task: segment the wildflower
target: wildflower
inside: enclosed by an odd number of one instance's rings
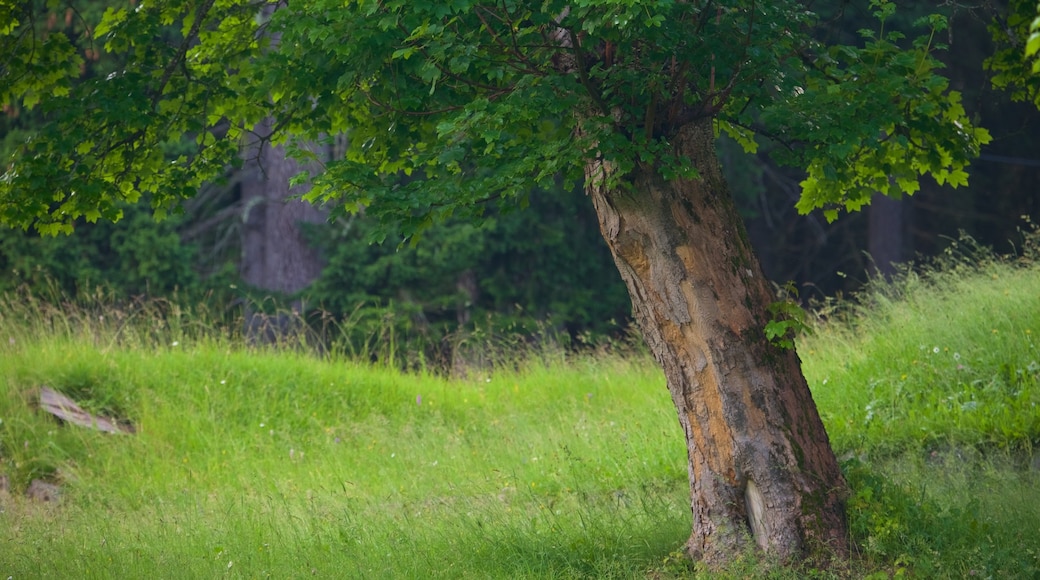
[[[172,346],[177,347],[175,346],[179,346],[179,342],[177,341],[173,341],[171,345]]]
[[[417,406],[421,405],[422,403],[422,398],[421,394],[420,394],[416,396],[416,402]]]
[[[940,351],[940,347],[936,346],[933,349],[933,353],[938,354]]]
[[[953,356],[954,360],[960,360],[961,357],[959,353],[958,352],[954,352]]]

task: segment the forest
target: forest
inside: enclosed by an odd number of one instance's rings
[[[348,575],[352,577],[754,577],[1027,576],[1040,572],[1040,537],[980,488],[1035,504],[1040,391],[1040,307],[1034,290],[1040,211],[1040,10],[1031,0],[974,3],[682,1],[478,1],[0,0],[0,331],[5,362],[0,365],[0,523],[13,552],[0,558],[0,572],[61,577],[86,571],[119,578],[194,560],[185,575]],[[144,521],[133,559],[75,545],[95,533],[133,547],[132,529],[93,523],[102,508]],[[47,545],[68,560],[39,568],[32,545]],[[69,543],[48,529],[56,518],[70,518]],[[106,482],[108,472],[137,473],[133,482]]]
[[[281,151],[270,151],[208,185],[167,218],[156,222],[147,197],[126,206],[119,225],[78,219],[71,235],[52,237],[10,226],[0,230],[0,291],[24,290],[59,301],[102,290],[118,300],[179,294],[184,300],[208,300],[238,313],[245,306],[270,312],[294,310],[317,327],[328,317],[356,322],[359,341],[392,323],[400,337],[417,345],[437,344],[457,331],[537,333],[547,331],[568,342],[622,336],[632,314],[624,287],[599,236],[595,216],[580,187],[564,188],[562,182],[527,192],[527,207],[521,211],[492,209],[481,224],[460,218],[436,224],[421,245],[385,237],[376,242],[374,220],[358,214],[329,220],[326,208],[305,209],[290,202],[302,194],[287,181],[301,169]],[[1037,155],[1040,114],[1027,97],[992,82],[996,71],[985,64],[994,58],[993,15],[976,8],[949,7],[948,49],[937,54],[970,115],[994,137],[971,166],[968,186],[956,188],[925,179],[916,195],[894,200],[881,196],[863,211],[830,223],[819,211],[802,216],[795,208],[803,173],[775,164],[763,153],[749,155],[723,133],[718,143],[724,171],[767,276],[778,285],[792,284],[804,304],[854,291],[876,275],[892,276],[897,266],[939,255],[963,234],[1002,253],[1015,253],[1026,218],[1040,215],[1040,159]],[[94,2],[40,10],[40,27],[67,33],[81,51],[93,51],[82,67],[86,77],[106,76],[118,65],[81,32],[97,23],[109,3]],[[5,157],[42,119],[41,114],[10,103],[0,121]],[[827,33],[848,36],[872,23],[865,6],[848,5]],[[901,8],[889,24],[909,29],[920,15]]]

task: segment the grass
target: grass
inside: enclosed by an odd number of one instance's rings
[[[0,577],[67,578],[329,577],[343,578],[679,578],[707,576],[676,553],[690,532],[684,444],[660,372],[644,355],[574,355],[548,350],[521,363],[452,380],[422,372],[408,374],[334,355],[312,356],[301,350],[246,348],[235,335],[207,322],[207,315],[161,302],[53,308],[21,295],[0,303],[0,472],[12,478],[12,493],[0,498]],[[1040,269],[983,258],[927,276],[913,276],[827,310],[830,320],[799,342],[805,371],[852,488],[849,513],[857,554],[845,570],[785,569],[751,553],[726,572],[733,578],[868,577],[1040,577],[1040,454],[1040,348]],[[115,437],[59,424],[34,409],[34,389],[45,384],[71,395],[91,410],[132,420],[138,434]],[[58,505],[32,503],[19,494],[34,477],[62,483],[63,497]]]

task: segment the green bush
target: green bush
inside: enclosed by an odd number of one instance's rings
[[[528,210],[495,215],[478,226],[466,221],[454,221],[430,227],[415,246],[388,240],[381,244],[369,244],[372,228],[363,216],[309,228],[309,236],[328,262],[318,281],[303,293],[307,303],[348,324],[350,339],[355,345],[376,336],[392,334],[404,349],[431,349],[459,331],[468,334],[478,330],[493,335],[538,335],[547,333],[566,340],[615,334],[623,330],[631,309],[628,296],[599,233],[595,216],[581,192],[533,192]]]
[[[118,223],[79,223],[70,236],[45,237],[36,233],[0,227],[0,292],[9,292],[23,285],[37,295],[74,297],[80,292],[102,287],[122,297],[142,295],[167,296],[176,291],[192,293],[203,290],[204,284],[193,268],[196,258],[196,247],[182,244],[177,230],[182,218],[174,217],[158,223],[153,220],[147,202],[124,206],[124,218]]]

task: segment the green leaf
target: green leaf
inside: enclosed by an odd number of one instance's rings
[[[1027,57],[1033,56],[1040,52],[1040,32],[1033,32],[1028,39],[1026,45],[1025,52]]]
[[[406,60],[415,53],[417,49],[413,46],[409,46],[407,47],[401,48],[394,51],[391,55],[391,60],[397,60],[399,59]]]
[[[16,19],[18,18],[11,17],[6,24],[0,25],[0,36],[4,36],[9,35],[15,31],[21,23]]]
[[[719,129],[739,144],[746,153],[755,154],[758,152],[758,144],[755,139],[755,134],[751,131],[720,119],[716,122]]]

